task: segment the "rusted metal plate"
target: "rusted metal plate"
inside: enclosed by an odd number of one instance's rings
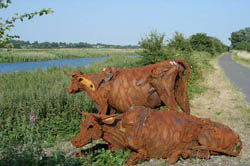
[[[155,108],[161,106],[162,104],[168,106],[169,109],[173,110],[177,110],[177,103],[186,114],[190,114],[190,110],[188,96],[188,90],[187,92],[190,67],[184,60],[169,60],[137,68],[120,69],[115,67],[107,67],[102,72],[95,74],[84,74],[79,71],[68,75],[72,77],[72,85],[68,88],[68,92],[73,94],[81,91],[85,91],[96,104],[97,108],[101,114],[110,114],[111,110],[118,110],[125,113],[132,105],[147,106],[145,107]]]
[[[84,146],[94,140],[101,138],[108,143],[111,150],[123,149],[132,151],[134,152],[127,161],[128,166],[135,164],[140,160],[148,160],[151,158],[166,158],[169,163],[176,163],[180,155],[184,158],[193,157],[198,157],[208,159],[214,154],[224,154],[233,156],[237,156],[240,152],[242,148],[242,143],[239,136],[231,129],[227,126],[220,123],[214,122],[208,119],[200,118],[180,112],[172,110],[171,111],[163,110],[156,110],[140,106],[132,106],[129,110],[122,114],[107,115],[90,113],[81,113],[87,117],[81,124],[81,129],[79,134],[71,140],[72,144],[76,147]]]

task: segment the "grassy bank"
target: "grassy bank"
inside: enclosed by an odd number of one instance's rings
[[[249,68],[250,68],[250,53],[245,51],[234,51],[232,55],[232,59],[236,62],[240,64]]]
[[[132,55],[136,54],[136,49],[104,49],[100,48],[102,49],[13,49],[9,51],[5,50],[0,50],[0,63],[19,62],[41,61],[47,60],[66,59],[80,58],[91,57],[115,56],[120,55]]]
[[[38,144],[41,149],[33,154],[28,153],[26,157],[22,155],[15,158],[8,158],[8,155],[0,161],[6,162],[8,160],[11,162],[24,158],[36,161],[36,158],[42,156],[42,148],[53,146],[56,142],[67,141],[79,131],[80,122],[82,118],[75,110],[79,107],[82,111],[91,112],[96,111],[89,97],[84,93],[80,93],[73,95],[67,94],[66,89],[71,85],[71,79],[63,73],[60,69],[53,67],[45,71],[39,70],[32,72],[24,72],[0,74],[0,122],[0,136],[1,140],[0,145],[0,149],[5,149],[13,146],[18,147],[24,144],[31,144],[35,147],[34,143]],[[206,88],[198,83],[202,81],[202,71],[207,70],[212,70],[212,67],[209,65],[210,57],[208,53],[198,52],[193,52],[192,57],[188,58],[192,67],[189,85],[189,94],[191,97],[195,94],[203,92]],[[95,163],[111,162],[115,163],[119,162],[124,163],[125,159],[123,152],[117,152],[117,154],[113,154],[108,151],[103,151],[96,154],[88,154],[88,161],[71,160],[71,158],[66,158],[59,153],[53,154],[52,158],[43,158],[45,162],[51,161],[56,163],[66,161],[72,162],[76,165]],[[84,67],[78,68],[85,73],[97,73],[107,66],[116,66],[122,68],[140,66],[141,57],[133,58],[129,58],[125,56],[111,56],[106,61],[95,63],[88,68]],[[67,67],[65,70],[70,73],[75,72],[76,68]],[[31,122],[29,118],[34,115],[35,121]],[[7,154],[11,152],[17,152],[9,149]],[[58,155],[62,160],[57,161]],[[112,161],[105,161],[113,159]]]

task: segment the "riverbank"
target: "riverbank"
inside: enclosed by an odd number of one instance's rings
[[[95,57],[105,57],[114,56],[131,55],[135,55],[137,50],[139,49],[118,49],[108,48],[110,49],[104,48],[91,48],[81,49],[73,48],[71,49],[13,49],[9,51],[2,49],[0,49],[0,63],[22,62],[45,61],[49,60],[66,59],[74,59],[78,58]]]

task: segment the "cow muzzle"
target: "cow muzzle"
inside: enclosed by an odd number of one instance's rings
[[[81,147],[87,144],[88,144],[91,140],[92,139],[86,140],[81,137],[79,138],[77,135],[75,138],[74,136],[71,140],[72,145],[76,147],[76,148]]]
[[[67,91],[68,93],[73,94],[79,92],[79,89],[77,89],[77,90],[72,88],[68,88]]]

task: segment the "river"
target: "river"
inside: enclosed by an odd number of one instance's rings
[[[61,68],[67,66],[77,67],[80,66],[88,66],[92,64],[93,62],[105,60],[107,58],[105,57],[97,57],[95,58],[88,58],[70,59],[66,59],[54,60],[44,61],[28,62],[24,62],[6,63],[0,63],[0,73],[12,72],[27,71],[33,71],[39,68],[43,70],[44,70],[50,67],[55,66]]]

